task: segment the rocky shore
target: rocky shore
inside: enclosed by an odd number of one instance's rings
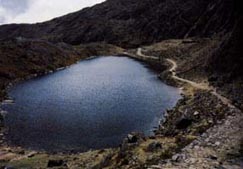
[[[67,154],[57,153],[59,154],[50,154],[43,152],[35,152],[21,149],[20,147],[10,148],[2,142],[0,153],[0,165],[3,169],[4,167],[21,168],[110,168],[112,169],[119,168],[189,168],[240,168],[242,167],[242,126],[240,121],[243,117],[241,110],[236,108],[232,108],[225,104],[208,90],[197,89],[189,84],[180,82],[172,78],[172,72],[168,71],[164,71],[160,74],[160,78],[169,83],[183,88],[183,97],[172,110],[167,110],[165,119],[162,120],[160,126],[155,130],[155,136],[146,137],[139,133],[132,133],[127,136],[121,144],[119,148],[91,151],[85,153]],[[205,40],[195,43],[185,43],[181,40],[170,40],[151,46],[143,47],[142,51],[145,55],[158,57],[153,63],[169,70],[173,66],[164,59],[171,58],[177,61],[178,65],[176,72],[180,76],[186,78],[190,74],[190,79],[198,82],[205,81],[206,74],[202,79],[202,73],[199,66],[196,70],[187,68],[193,71],[193,77],[191,71],[186,71],[187,74],[180,73],[186,68],[181,66],[189,62],[193,62],[193,60],[188,60],[181,63],[180,56],[184,53],[176,53],[184,48],[192,50],[191,55],[198,59],[193,52],[198,53],[208,49],[210,43],[215,45],[215,41]],[[129,54],[138,59],[142,59],[137,55],[137,49],[135,50],[129,50],[124,54]],[[145,63],[148,60],[144,59]]]

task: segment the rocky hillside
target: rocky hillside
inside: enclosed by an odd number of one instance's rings
[[[182,2],[179,0],[172,0],[168,1],[164,0],[108,0],[105,2],[97,5],[93,7],[84,9],[75,13],[70,14],[47,22],[31,25],[26,24],[18,25],[13,24],[0,27],[0,39],[10,38],[22,36],[28,38],[37,38],[48,39],[49,41],[64,42],[75,45],[82,43],[99,42],[104,42],[124,47],[136,47],[142,45],[160,41],[165,39],[189,37],[192,36],[210,36],[219,33],[224,33],[233,28],[235,21],[235,9],[239,0],[186,0]]]
[[[213,53],[209,54],[208,59],[206,70],[207,70],[210,82],[215,86],[218,86],[219,91],[221,91],[224,95],[229,97],[233,101],[236,106],[243,108],[243,71],[242,67],[243,63],[243,58],[242,56],[243,50],[242,46],[243,42],[242,38],[243,36],[243,27],[242,22],[243,24],[242,1],[241,4],[239,3],[235,11],[237,13],[238,17],[237,23],[234,26],[233,30],[226,34],[223,39],[219,47]]]

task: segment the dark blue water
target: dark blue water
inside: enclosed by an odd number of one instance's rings
[[[173,107],[180,97],[179,90],[164,84],[157,78],[157,74],[138,61],[125,57],[99,57],[97,58],[83,61],[64,70],[43,77],[37,78],[18,84],[9,91],[9,95],[14,98],[15,104],[11,105],[5,105],[4,109],[8,110],[5,123],[9,130],[7,136],[10,144],[36,150],[59,151],[65,151],[69,150],[84,151],[91,149],[104,148],[118,146],[126,135],[134,131],[142,132],[149,134],[155,125],[156,127],[160,118],[162,118],[164,110]]]

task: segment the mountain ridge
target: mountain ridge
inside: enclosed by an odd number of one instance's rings
[[[0,39],[13,38],[19,36],[27,38],[39,38],[48,40],[54,42],[63,42],[75,45],[83,43],[100,42],[104,42],[127,48],[135,47],[156,42],[167,39],[180,39],[185,37],[202,36],[208,37],[220,32],[223,33],[230,31],[235,23],[235,17],[236,0],[233,4],[231,0],[199,0],[195,1],[191,0],[187,0],[182,3],[178,0],[173,0],[169,1],[163,0],[145,0],[141,1],[129,0],[109,0],[96,5],[61,17],[55,18],[46,22],[34,24],[13,24],[0,26]]]

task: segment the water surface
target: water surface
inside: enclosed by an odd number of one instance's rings
[[[9,93],[10,97],[14,98],[15,104],[2,106],[9,112],[5,121],[8,130],[7,138],[11,144],[35,150],[58,151],[66,151],[70,150],[81,151],[118,146],[127,134],[134,131],[143,132],[147,134],[151,133],[152,128],[158,125],[159,119],[163,117],[163,110],[173,107],[180,97],[178,89],[166,85],[159,80],[156,73],[151,70],[145,65],[132,59],[125,57],[98,57],[94,59],[86,60],[80,62],[64,70],[45,76],[26,81],[17,85],[10,89]]]

